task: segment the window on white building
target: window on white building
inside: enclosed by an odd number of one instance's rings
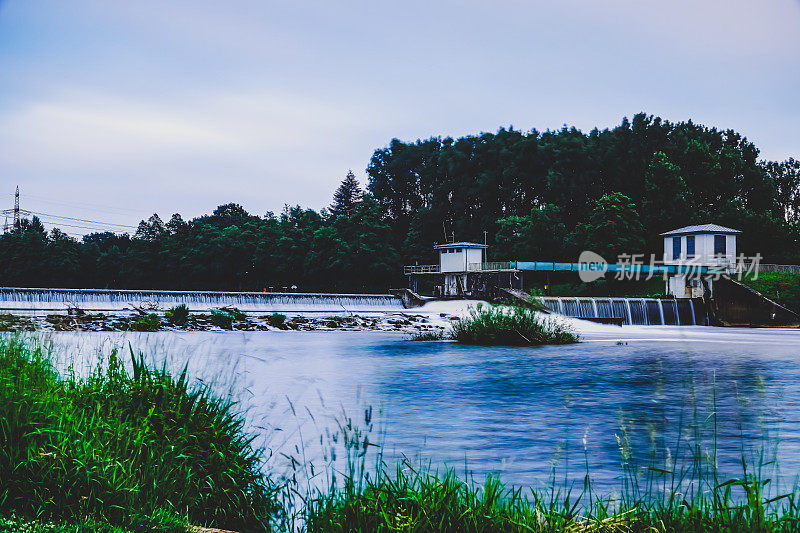
[[[727,254],[726,249],[726,235],[714,235],[714,256],[723,256]]]

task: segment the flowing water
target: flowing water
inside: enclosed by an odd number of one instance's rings
[[[606,318],[621,318],[624,325],[707,325],[708,319],[702,303],[687,299],[624,298],[576,297],[543,297],[542,302],[550,309],[560,314],[571,317]]]
[[[176,305],[185,304],[193,311],[203,311],[226,306],[235,307],[243,311],[271,312],[275,311],[295,312],[383,311],[403,308],[400,300],[388,294],[279,293],[137,290],[0,288],[0,310],[27,311],[65,311],[71,307],[96,312],[110,312],[128,310],[133,305],[150,309],[167,309]]]
[[[401,334],[374,332],[227,332],[128,334],[52,333],[66,360],[80,366],[95,357],[98,346],[127,345],[141,350],[178,368],[187,361],[192,372],[231,390],[247,409],[249,422],[274,454],[273,463],[278,466],[286,453],[320,465],[320,435],[336,427],[344,413],[363,426],[364,406],[374,406],[377,426],[370,440],[381,440],[390,462],[403,456],[472,471],[477,480],[489,473],[499,473],[506,482],[527,486],[545,485],[555,468],[557,479],[570,478],[580,487],[587,467],[597,490],[613,491],[620,483],[622,452],[631,452],[634,462],[668,470],[698,443],[709,460],[715,455],[721,471],[740,476],[742,453],[752,462],[777,460],[782,485],[790,485],[800,470],[800,331],[684,326],[609,326],[585,324],[581,344],[530,348],[490,348],[459,345],[451,342],[413,342]]]

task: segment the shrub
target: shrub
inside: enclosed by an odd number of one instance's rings
[[[231,315],[235,321],[245,320],[247,316],[246,313],[245,313],[234,307],[230,307],[232,308],[225,308],[224,310],[230,314],[232,314]]]
[[[232,325],[234,321],[246,320],[246,314],[238,309],[230,307],[227,307],[211,311],[211,323],[224,329],[232,329]]]
[[[165,311],[165,318],[171,323],[175,325],[183,326],[188,322],[189,314],[189,308],[184,304],[180,304],[169,309]]]
[[[578,342],[578,337],[567,328],[554,319],[543,317],[530,307],[520,306],[485,306],[478,304],[475,308],[471,308],[468,316],[454,322],[452,326],[452,338],[460,343],[483,345],[526,345],[565,344]]]
[[[229,312],[224,310],[211,310],[211,323],[223,329],[232,329],[232,324],[234,319],[233,315]]]
[[[286,329],[285,323],[287,316],[279,313],[273,313],[266,318],[270,326],[282,329]]]
[[[140,315],[130,322],[129,329],[134,331],[151,332],[158,331],[160,330],[161,322],[159,316],[154,313],[144,315]]]
[[[139,531],[175,531],[175,516],[186,522],[242,531],[267,531],[269,518],[277,511],[276,489],[263,471],[263,455],[251,447],[252,438],[244,430],[244,418],[235,413],[232,400],[215,397],[203,383],[191,383],[185,370],[176,378],[166,371],[148,368],[142,355],[135,356],[131,350],[132,373],[128,373],[114,351],[106,365],[100,363],[89,377],[59,376],[54,369],[47,351],[40,345],[17,338],[0,340],[0,514],[79,523],[89,518]],[[87,527],[86,531],[106,529]]]

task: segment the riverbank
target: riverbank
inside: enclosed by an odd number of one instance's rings
[[[295,528],[307,531],[793,531],[798,524],[796,491],[778,492],[774,481],[767,481],[766,464],[753,464],[742,454],[742,465],[748,465],[736,475],[725,474],[714,466],[717,462],[717,433],[709,449],[707,440],[696,440],[686,459],[677,448],[670,463],[637,460],[632,428],[625,423],[617,430],[619,447],[617,491],[596,487],[587,466],[585,480],[556,480],[554,470],[552,491],[541,485],[529,491],[504,485],[496,478],[478,483],[448,470],[436,470],[407,460],[394,461],[384,457],[370,429],[376,422],[372,409],[365,410],[361,417],[340,417],[328,430],[320,428],[330,453],[320,461],[305,458],[305,449],[285,450],[292,468],[285,472],[274,461],[278,459],[253,444],[253,436],[242,422],[244,414],[229,398],[213,395],[206,382],[198,382],[188,370],[172,374],[143,365],[141,356],[122,355],[99,364],[85,377],[54,371],[48,351],[30,337],[23,342],[6,337],[0,346],[0,409],[3,409],[4,441],[0,449],[0,530],[16,531],[23,524],[27,531],[185,531],[190,523],[241,531],[289,530]],[[268,492],[249,492],[247,499],[229,500],[233,506],[223,514],[219,498],[231,495],[232,487],[222,482],[228,474],[239,480],[250,479],[254,487],[266,487]],[[266,494],[264,507],[253,506],[252,494]],[[685,426],[699,432],[705,414]],[[308,485],[309,479],[330,480]],[[240,461],[258,456],[258,463]],[[338,453],[339,467],[331,457]],[[719,435],[721,447],[727,438]]]

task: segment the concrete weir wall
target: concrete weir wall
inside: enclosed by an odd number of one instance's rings
[[[800,327],[800,315],[765,297],[759,292],[725,276],[713,282],[713,297],[710,302],[709,309],[709,315],[712,325],[755,327],[759,326],[786,327]]]

